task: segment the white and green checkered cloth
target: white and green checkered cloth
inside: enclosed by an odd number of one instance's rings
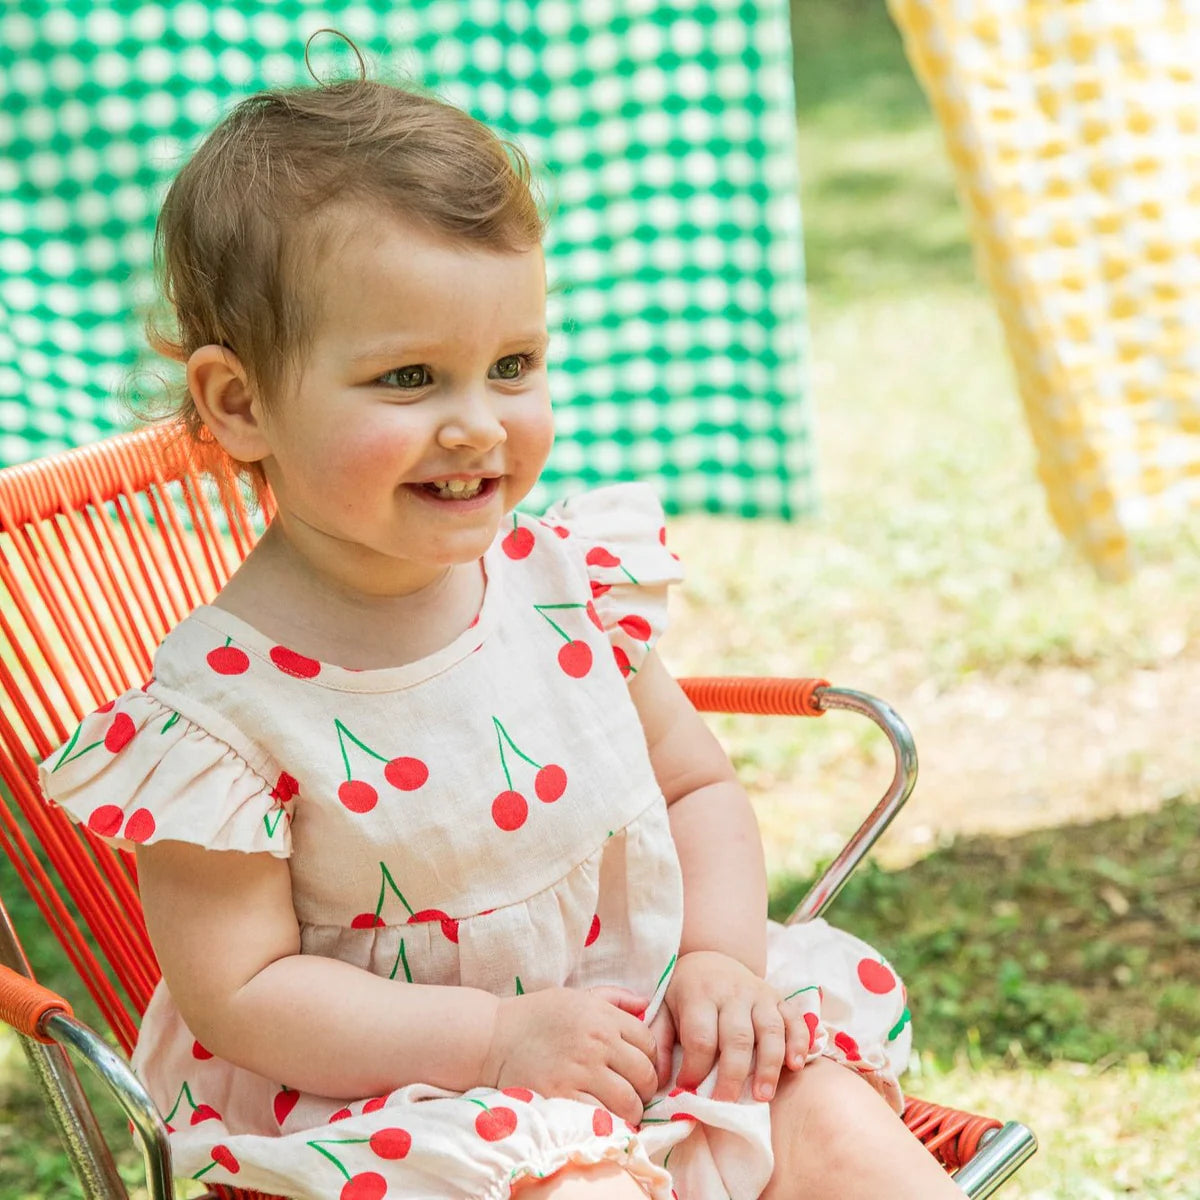
[[[323,25],[342,29],[364,49],[376,77],[416,80],[519,142],[529,154],[552,210],[549,257],[559,439],[534,505],[573,487],[636,477],[655,483],[671,509],[789,517],[811,506],[811,441],[803,387],[804,313],[789,33],[785,0],[714,0],[686,5],[650,0],[417,0],[315,4],[300,0],[160,3],[23,0],[0,11],[0,465],[98,438],[126,423],[116,396],[136,366],[150,362],[140,324],[151,295],[152,223],[167,180],[191,147],[235,101],[260,88],[304,82],[303,41]],[[323,79],[357,68],[345,44],[328,37],[313,43],[313,67]]]

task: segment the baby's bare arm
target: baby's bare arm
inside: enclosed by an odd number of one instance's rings
[[[293,908],[288,863],[268,854],[209,850],[176,840],[137,848],[139,883],[150,937],[170,991],[188,1027],[209,1051],[288,1086],[340,1099],[376,1095],[416,1081],[461,1091],[482,1083],[499,1000],[483,990],[396,983],[340,961],[300,953],[300,933]]]

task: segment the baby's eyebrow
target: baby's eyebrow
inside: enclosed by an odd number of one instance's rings
[[[420,344],[388,342],[369,346],[352,354],[350,360],[354,364],[383,361],[398,363],[415,363],[435,360],[444,353],[444,348],[435,344]],[[545,350],[550,341],[550,334],[545,328],[523,332],[518,332],[506,337],[500,342],[498,356],[525,350]]]

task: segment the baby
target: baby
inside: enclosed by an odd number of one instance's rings
[[[903,986],[874,950],[821,922],[785,929],[767,923],[765,871],[755,818],[726,757],[655,653],[670,584],[681,578],[654,494],[638,483],[594,490],[538,518],[518,512],[552,447],[542,221],[522,156],[461,110],[396,87],[365,80],[255,95],[238,106],[198,149],[169,189],[158,226],[164,287],[177,327],[157,345],[187,368],[177,421],[191,436],[270,489],[277,511],[263,537],[215,600],[177,625],[157,651],[154,680],[93,714],[41,770],[48,795],[96,832],[135,849],[146,922],[164,974],[142,1025],[134,1062],[167,1120],[181,1175],[292,1196],[360,1200],[482,1197],[717,1200],[765,1197],[949,1197],[961,1194],[894,1115],[910,1038]]]

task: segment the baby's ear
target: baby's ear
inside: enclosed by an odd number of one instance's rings
[[[246,463],[258,462],[270,455],[270,449],[262,423],[262,406],[245,368],[236,354],[226,347],[212,344],[200,347],[190,355],[186,363],[188,389],[202,420],[222,448],[236,461]]]

